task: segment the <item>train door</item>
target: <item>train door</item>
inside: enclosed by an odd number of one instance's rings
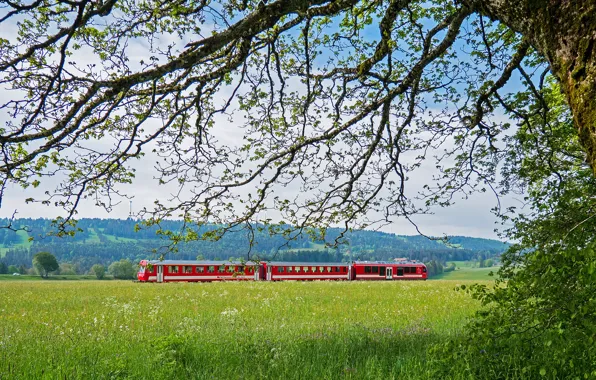
[[[261,277],[261,274],[262,266],[258,265],[257,264],[254,268],[254,281],[260,281]]]
[[[272,267],[268,265],[267,268],[266,280],[269,281],[271,281],[272,275]]]
[[[157,265],[157,282],[159,283],[163,282],[163,272],[164,266],[162,265]]]
[[[392,280],[393,274],[393,268],[391,267],[387,267],[386,270],[386,279],[388,280]]]

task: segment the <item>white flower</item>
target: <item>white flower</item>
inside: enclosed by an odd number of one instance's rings
[[[238,310],[235,308],[229,308],[221,312],[221,315],[226,316],[232,316],[238,313]]]

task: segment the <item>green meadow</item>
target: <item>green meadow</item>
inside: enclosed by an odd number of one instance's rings
[[[0,283],[0,378],[137,379],[195,378],[200,379],[325,379],[347,378],[356,379],[427,378],[427,350],[430,345],[445,340],[461,331],[467,318],[479,307],[466,293],[453,290],[456,285],[464,282],[437,280],[421,282],[281,282],[146,284],[121,281],[4,281]]]
[[[431,279],[432,281],[437,280],[446,280],[469,281],[473,280],[476,281],[485,281],[494,280],[495,276],[491,276],[491,273],[495,275],[499,269],[499,267],[480,268],[466,267],[459,267],[453,271],[440,274],[436,276]]]

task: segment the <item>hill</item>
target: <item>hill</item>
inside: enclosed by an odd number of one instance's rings
[[[324,241],[313,242],[305,235],[288,242],[283,236],[271,236],[264,232],[256,232],[254,245],[251,249],[246,231],[228,233],[217,242],[197,241],[179,244],[177,253],[168,253],[169,258],[173,256],[182,259],[194,259],[200,256],[206,259],[246,258],[249,253],[260,258],[290,261],[309,261],[313,262],[363,260],[390,260],[397,257],[406,257],[423,261],[436,260],[444,262],[450,260],[466,261],[484,259],[497,256],[508,248],[508,244],[493,240],[458,236],[450,237],[447,244],[420,236],[399,235],[375,231],[356,231],[346,234],[350,244],[327,249]],[[18,219],[12,224],[28,230],[16,232],[0,228],[0,256],[7,265],[30,265],[32,256],[39,251],[50,251],[61,261],[76,264],[84,271],[95,263],[107,264],[124,258],[137,262],[142,259],[153,258],[168,244],[168,240],[156,234],[157,227],[134,231],[137,221],[116,219],[81,219],[77,226],[82,230],[73,237],[58,238],[49,234],[52,228],[50,219]],[[174,231],[183,227],[180,221],[165,221],[161,227]],[[328,229],[326,236],[326,242],[333,242],[340,233],[341,229]],[[0,219],[0,223],[8,222]]]

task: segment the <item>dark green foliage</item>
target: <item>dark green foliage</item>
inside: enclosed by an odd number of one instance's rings
[[[93,273],[99,280],[103,279],[105,275],[105,268],[103,265],[99,264],[94,264],[91,269]]]
[[[596,378],[596,223],[596,181],[585,162],[562,97],[556,86],[552,84],[543,90],[544,98],[551,108],[547,114],[538,115],[520,129],[511,140],[516,149],[508,158],[505,172],[509,183],[526,186],[529,194],[526,199],[530,210],[504,220],[514,222],[514,227],[507,231],[508,237],[517,241],[503,257],[503,263],[495,289],[478,284],[469,289],[472,296],[480,300],[485,308],[470,325],[465,336],[435,350],[439,358],[435,376],[450,376],[457,374],[473,378]],[[530,134],[530,130],[542,132]]]
[[[8,266],[2,261],[0,261],[0,274],[7,274],[9,269],[8,270]]]
[[[444,269],[442,263],[436,260],[432,260],[424,264],[427,266],[427,271],[428,277],[433,277],[443,273]]]
[[[117,262],[112,263],[108,268],[109,273],[113,275],[117,279],[131,279],[135,278],[136,270],[133,265],[129,260],[124,260],[124,259]]]
[[[38,252],[33,258],[32,262],[34,267],[36,268],[38,272],[43,278],[47,278],[49,273],[55,271],[59,269],[59,265],[57,261],[55,256],[48,252]]]

